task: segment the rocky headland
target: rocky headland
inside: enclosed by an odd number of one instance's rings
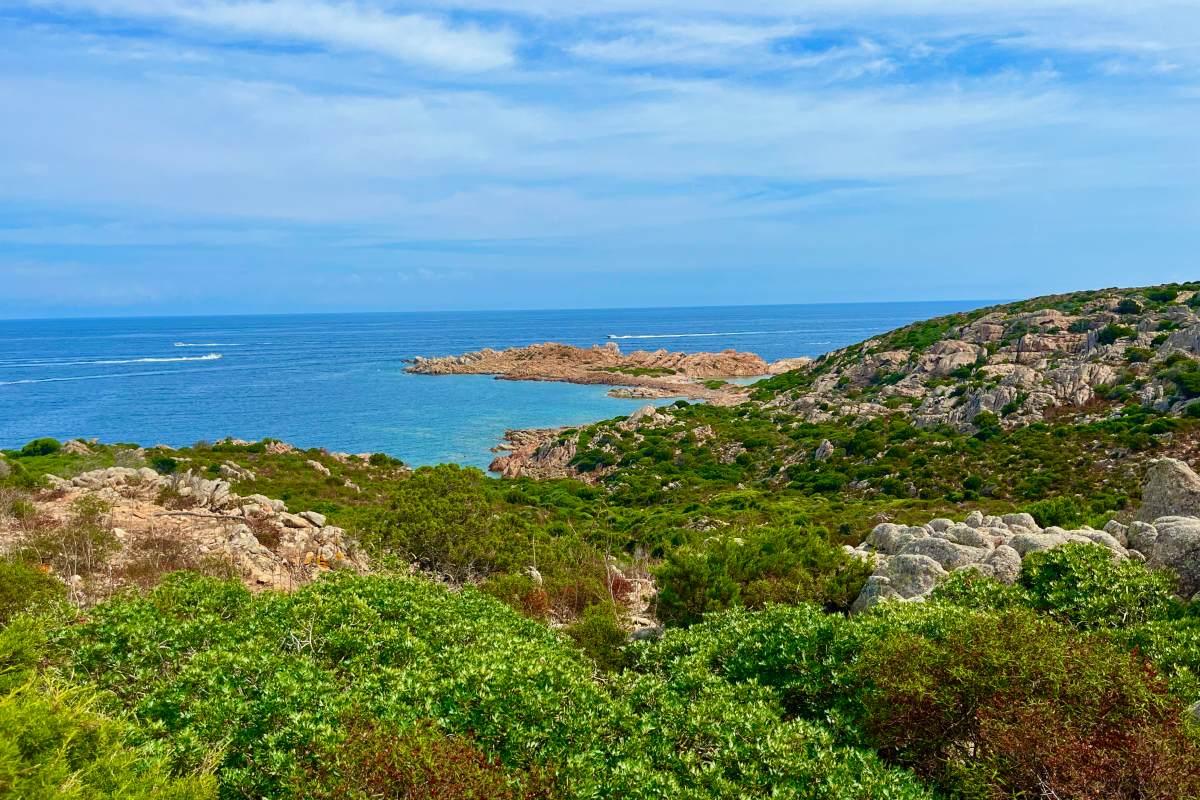
[[[1178,366],[1200,353],[1200,303],[1194,291],[1158,287],[1147,289],[1103,290],[1045,297],[920,322],[826,355],[795,371],[788,385],[769,402],[811,423],[847,416],[876,417],[901,412],[923,428],[946,424],[960,430],[973,430],[981,414],[994,415],[1003,427],[1012,428],[1062,415],[1103,417],[1113,406],[1132,400],[1162,411],[1179,413],[1194,401],[1190,392],[1177,392]]]
[[[500,379],[524,381],[549,381],[616,386],[610,393],[615,397],[644,399],[687,398],[725,405],[733,405],[745,401],[749,395],[747,388],[726,383],[726,379],[764,376],[795,367],[795,358],[773,366],[755,354],[729,350],[713,353],[685,353],[663,350],[623,353],[614,341],[601,346],[582,348],[552,342],[502,350],[486,349],[455,356],[414,359],[406,372],[425,375],[493,375]]]

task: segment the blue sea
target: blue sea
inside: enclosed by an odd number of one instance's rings
[[[985,302],[920,302],[908,303],[553,311],[522,311],[0,321],[0,447],[12,448],[39,436],[181,446],[231,436],[253,440],[271,436],[301,446],[353,452],[384,451],[414,465],[453,462],[485,467],[505,429],[579,424],[630,413],[645,402],[608,398],[607,387],[501,381],[484,376],[417,376],[404,373],[406,359],[554,341],[583,346],[615,341],[624,349],[717,350],[733,348],[757,353],[769,361],[791,356],[815,356],[916,320],[981,306]]]

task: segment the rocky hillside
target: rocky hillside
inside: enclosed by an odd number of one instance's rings
[[[1184,412],[1200,394],[1200,375],[1195,358],[1200,352],[1200,284],[1181,284],[1137,289],[1111,289],[1045,297],[920,322],[830,354],[801,369],[765,383],[756,397],[809,421],[824,421],[848,415],[874,417],[901,411],[923,428],[944,424],[970,431],[980,422],[1012,427],[1056,416],[1099,416],[1131,401],[1174,413]]]
[[[887,460],[868,446],[875,437],[854,430],[871,420],[901,419],[920,430],[968,435],[1026,428],[1030,423],[1079,424],[1114,419],[1137,407],[1156,417],[1191,417],[1200,411],[1200,306],[1199,283],[1132,289],[1110,289],[1046,297],[919,322],[789,369],[752,387],[750,399],[732,415],[708,415],[690,410],[648,407],[625,420],[601,423],[582,430],[510,431],[492,468],[506,477],[579,477],[595,482],[644,456],[650,442],[661,437],[673,463],[711,455],[715,468],[731,467],[740,459],[747,477],[778,479],[810,459],[841,475],[862,471],[865,462],[882,471]],[[1160,444],[1158,454],[1190,459],[1192,434],[1180,431],[1168,442],[1170,424],[1147,419],[1142,433],[1110,431],[1101,438],[1077,430],[1071,438],[1107,469],[1130,469]],[[911,469],[923,466],[907,463],[884,478],[915,485]],[[870,491],[880,481],[869,475],[846,483]],[[955,456],[966,478],[969,462],[965,451]],[[1013,443],[1013,458],[1029,450],[1028,444]]]

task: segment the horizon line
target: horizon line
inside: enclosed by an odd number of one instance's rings
[[[282,312],[246,312],[215,314],[181,313],[143,313],[96,315],[89,314],[28,317],[10,317],[0,315],[0,323],[16,322],[91,321],[145,319],[214,319],[260,317],[348,316],[416,314],[466,314],[555,312],[584,311],[643,311],[689,309],[764,308],[839,306],[913,305],[931,303],[945,303],[978,304],[982,307],[1019,301],[1012,298],[951,298],[947,299],[904,300],[829,301],[800,303],[749,303],[660,305],[640,306],[572,306],[562,307],[437,309],[316,311]]]

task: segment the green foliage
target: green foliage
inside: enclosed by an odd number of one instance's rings
[[[181,778],[173,777],[163,760],[148,751],[132,746],[129,726],[96,712],[96,700],[80,689],[72,689],[56,683],[30,683],[0,697],[0,798],[19,800],[209,800],[216,797],[214,779],[201,774]]]
[[[1133,338],[1136,334],[1136,330],[1130,327],[1116,324],[1109,324],[1099,331],[1097,337],[1097,341],[1101,344],[1106,345],[1110,345],[1123,338]]]
[[[1152,302],[1157,303],[1168,303],[1173,301],[1179,296],[1179,290],[1168,287],[1161,287],[1148,290],[1145,293],[1146,298]]]
[[[416,579],[338,575],[290,594],[249,595],[241,586],[180,574],[143,597],[123,597],[94,608],[87,619],[55,632],[55,656],[69,673],[111,692],[140,722],[140,735],[185,772],[219,750],[222,796],[292,798],[307,781],[369,791],[378,775],[393,775],[454,751],[477,767],[464,779],[486,781],[499,766],[509,778],[551,774],[564,796],[623,799],[761,797],[916,800],[930,796],[907,774],[887,768],[869,752],[845,747],[814,723],[786,722],[773,691],[728,682],[694,668],[618,676],[608,686],[593,679],[593,666],[557,633],[472,590],[456,592]],[[370,730],[418,730],[427,724],[439,732],[390,750]],[[440,736],[459,737],[485,760],[447,744]],[[345,754],[331,771],[321,753]],[[355,729],[355,719],[367,720],[367,733]]]
[[[671,552],[656,574],[659,586],[659,614],[664,621],[682,625],[694,624],[706,613],[738,606],[760,607],[768,603],[814,601],[836,608],[847,608],[857,593],[870,569],[851,559],[818,532],[764,526],[735,535],[726,533]]]
[[[567,634],[583,652],[587,654],[604,671],[615,671],[624,666],[626,659],[624,650],[628,637],[620,622],[620,609],[613,604],[598,603],[585,609],[578,620],[564,630]]]
[[[5,624],[19,613],[50,605],[65,599],[66,587],[61,581],[39,568],[16,561],[0,559],[0,625]]]
[[[1194,602],[1188,616],[1182,618],[1160,619],[1122,631],[1113,632],[1113,638],[1132,650],[1143,654],[1170,679],[1173,691],[1187,702],[1192,703],[1200,701],[1200,610]]]
[[[664,367],[601,367],[599,371],[615,374],[620,374],[638,377],[662,377],[676,374],[676,370]]]
[[[172,475],[178,470],[179,463],[176,459],[165,455],[159,455],[151,458],[150,463],[151,468],[163,475]]]
[[[1132,298],[1125,298],[1118,303],[1115,310],[1118,314],[1127,315],[1133,315],[1140,314],[1143,310],[1142,305]]]
[[[1131,560],[1115,560],[1110,549],[1100,545],[1073,543],[1052,550],[1029,554],[1023,561],[1020,582],[1028,593],[1032,607],[1080,629],[1119,629],[1164,619],[1173,611],[1173,583],[1167,575],[1149,570],[1142,564]]]
[[[1154,350],[1149,348],[1137,347],[1131,347],[1126,350],[1126,359],[1131,363],[1142,363],[1150,361],[1154,354]]]
[[[1085,523],[1089,508],[1078,498],[1070,496],[1059,496],[1045,499],[1025,506],[1023,510],[1032,515],[1037,523],[1043,527],[1078,527]]]
[[[24,445],[19,452],[19,457],[26,458],[52,455],[59,452],[62,447],[61,443],[57,440],[52,438],[39,438],[31,441]]]

